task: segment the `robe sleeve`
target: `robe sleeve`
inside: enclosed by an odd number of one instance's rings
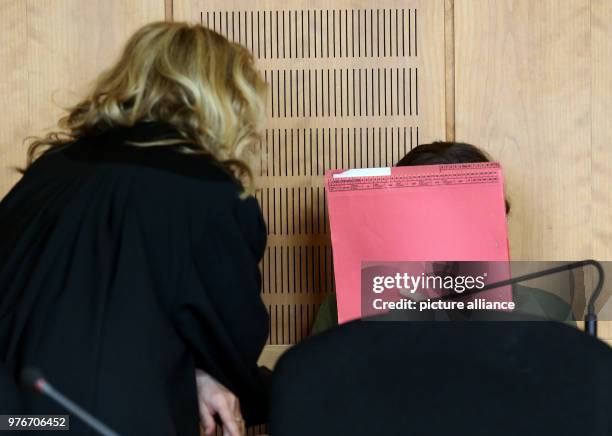
[[[266,421],[268,401],[267,385],[257,366],[257,361],[268,336],[269,316],[260,296],[261,278],[258,264],[263,255],[266,241],[265,225],[257,201],[251,197],[243,201],[236,196],[230,201],[211,204],[206,215],[204,227],[200,240],[193,246],[192,263],[195,273],[190,275],[177,299],[177,325],[193,356],[196,366],[210,374],[234,393],[239,398],[243,414],[248,424],[262,423]]]

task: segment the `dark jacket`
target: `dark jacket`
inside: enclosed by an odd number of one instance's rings
[[[47,152],[31,166],[0,205],[0,361],[12,376],[29,365],[40,369],[52,384],[119,433],[127,435],[199,435],[199,420],[194,368],[202,368],[238,395],[247,421],[253,423],[266,420],[267,390],[256,363],[268,335],[268,315],[260,297],[260,276],[258,265],[266,244],[266,230],[256,199],[240,200],[238,182],[208,156],[180,153],[175,146],[136,147],[125,142],[176,137],[176,132],[162,124],[144,123],[132,128],[119,128],[79,140],[63,148]],[[50,401],[34,393],[21,392],[22,413],[59,414],[66,413]],[[81,435],[92,434],[73,418],[70,432]]]
[[[270,434],[276,436],[367,436],[458,435],[481,436],[600,436],[612,434],[612,416],[608,410],[612,400],[612,350],[606,344],[562,323],[533,321],[498,311],[498,321],[466,322],[391,322],[353,321],[306,339],[283,355],[275,367],[270,418]]]

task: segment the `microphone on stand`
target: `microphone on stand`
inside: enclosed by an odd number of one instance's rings
[[[101,435],[106,436],[119,436],[118,434],[82,408],[66,397],[49,384],[39,370],[34,368],[26,368],[21,371],[20,378],[22,385],[31,388],[53,400],[75,415],[91,428]]]
[[[459,294],[456,293],[438,298],[437,300],[447,300],[463,298],[467,295],[483,292],[492,289],[506,286],[516,284],[521,282],[559,273],[564,271],[568,271],[586,266],[594,266],[598,273],[598,279],[595,288],[590,297],[587,306],[587,311],[585,317],[585,330],[590,336],[597,337],[597,317],[595,304],[602,291],[605,278],[605,274],[601,263],[591,259],[569,263],[537,272],[531,273],[508,279],[489,284],[480,289],[470,291]]]

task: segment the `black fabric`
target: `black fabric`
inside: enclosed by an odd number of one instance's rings
[[[606,345],[573,328],[559,323],[539,321],[455,322],[422,322],[354,321],[309,338],[286,353],[277,364],[273,379],[270,436],[343,435],[429,435],[436,436],[459,435],[522,435],[611,435],[612,429],[609,407],[612,402],[612,350]]]
[[[125,143],[173,137],[172,129],[152,123],[104,132],[49,152],[38,159],[0,205],[0,360],[14,378],[24,366],[37,366],[46,376],[51,384],[124,435],[200,435],[194,367],[202,368],[238,395],[248,423],[260,423],[267,419],[267,387],[255,364],[268,335],[268,315],[260,296],[260,274],[258,268],[266,243],[266,229],[255,198],[239,199],[239,186],[231,176],[207,156],[181,153],[173,146],[136,147]],[[22,392],[23,413],[63,413],[62,409],[38,394]],[[93,434],[73,418],[71,434]]]
[[[16,415],[21,413],[21,408],[18,389],[15,381],[0,362],[0,415]],[[20,432],[16,430],[15,431],[3,430],[1,434],[4,436],[16,436],[20,434]]]
[[[0,364],[0,415],[5,414],[17,414],[20,410],[19,395],[17,385],[13,378],[2,364]]]

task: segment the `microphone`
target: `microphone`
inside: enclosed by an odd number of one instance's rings
[[[106,436],[120,436],[104,424],[58,391],[46,381],[42,373],[37,368],[24,368],[20,374],[20,382],[25,386],[33,389],[42,394],[47,396],[75,415],[91,428],[101,435]]]
[[[595,304],[602,291],[605,278],[605,274],[601,263],[595,260],[590,259],[569,263],[537,272],[531,273],[485,285],[483,288],[466,292],[459,294],[456,293],[438,298],[439,301],[454,299],[463,298],[467,295],[483,292],[492,289],[515,284],[533,279],[556,274],[564,271],[568,271],[586,266],[593,266],[597,271],[598,275],[598,279],[587,305],[587,311],[585,315],[585,330],[590,336],[597,337],[597,317]]]

